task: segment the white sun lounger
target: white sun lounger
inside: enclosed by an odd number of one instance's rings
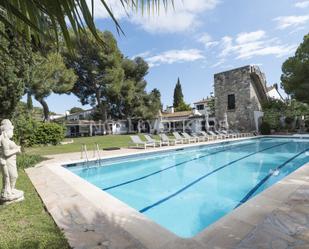
[[[167,145],[171,145],[182,144],[183,142],[183,140],[172,139],[170,138],[165,134],[159,134],[160,137],[162,142],[165,143],[169,144]]]
[[[147,141],[147,142],[151,142],[156,144],[157,145],[161,147],[163,144],[164,143],[160,140],[156,140],[154,139],[149,135],[144,135],[144,136]]]
[[[209,138],[208,137],[203,135],[200,133],[194,133],[190,135],[198,139],[198,142],[205,142],[209,140]]]
[[[226,137],[221,134],[217,134],[212,131],[208,131],[208,133],[214,137],[216,137],[216,139],[223,139]]]
[[[214,140],[218,139],[217,138],[217,136],[210,135],[208,134],[204,131],[200,131],[199,134],[201,134],[201,136],[205,138],[205,142],[207,138],[207,141]]]
[[[193,142],[199,142],[199,138],[197,137],[190,136],[188,133],[184,132],[182,134],[184,137],[185,138],[190,142],[188,143]]]
[[[131,136],[130,137],[132,141],[133,142],[129,142],[129,148],[130,146],[130,145],[134,145],[134,147],[138,148],[142,148],[141,147],[145,149],[148,147],[155,147],[156,144],[153,142],[146,142],[141,140],[139,136],[135,135]]]
[[[225,130],[221,130],[220,132],[221,134],[225,134],[226,135],[230,137],[228,138],[237,138],[238,137],[237,134],[229,132]]]
[[[174,132],[172,133],[175,138],[175,139],[183,141],[181,142],[183,143],[187,143],[185,142],[190,143],[188,139],[183,137],[184,136],[181,136],[178,132]]]

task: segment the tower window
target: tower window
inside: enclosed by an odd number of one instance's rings
[[[200,105],[196,105],[197,110],[204,110],[204,105],[202,104],[198,104]]]
[[[235,108],[235,94],[229,94],[228,97],[228,110],[234,110]]]

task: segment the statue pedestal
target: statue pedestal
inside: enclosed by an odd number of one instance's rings
[[[10,200],[4,200],[0,199],[0,205],[8,205],[13,203],[20,202],[24,200],[24,196],[20,197],[20,198],[9,201]]]
[[[0,204],[3,205],[7,205],[12,203],[19,202],[24,200],[24,192],[19,190],[15,190],[15,193],[10,195],[9,197],[0,197]]]

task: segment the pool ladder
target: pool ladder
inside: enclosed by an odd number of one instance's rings
[[[100,167],[101,165],[101,157],[100,153],[99,144],[97,143],[95,143],[95,147],[93,153],[93,158],[96,158],[97,156],[96,164],[97,162]]]
[[[81,148],[81,159],[83,159],[85,155],[85,159],[84,163],[88,163],[89,161],[88,153],[86,144],[83,144]]]
[[[81,148],[81,159],[83,159],[85,157],[84,165],[85,163],[88,167],[89,166],[88,161],[89,163],[89,159],[88,152],[86,144],[83,144]],[[93,154],[93,158],[97,158],[96,162],[100,167],[101,165],[101,158],[99,146],[96,142],[94,147]]]

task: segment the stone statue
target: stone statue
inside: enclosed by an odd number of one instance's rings
[[[13,202],[20,201],[24,199],[24,195],[23,191],[17,190],[15,187],[16,181],[18,177],[16,161],[16,154],[20,153],[20,146],[17,146],[11,139],[13,136],[14,127],[9,119],[5,119],[1,122],[0,129],[1,133],[0,138],[0,166],[3,179],[3,184],[0,199],[0,203],[7,204]]]

